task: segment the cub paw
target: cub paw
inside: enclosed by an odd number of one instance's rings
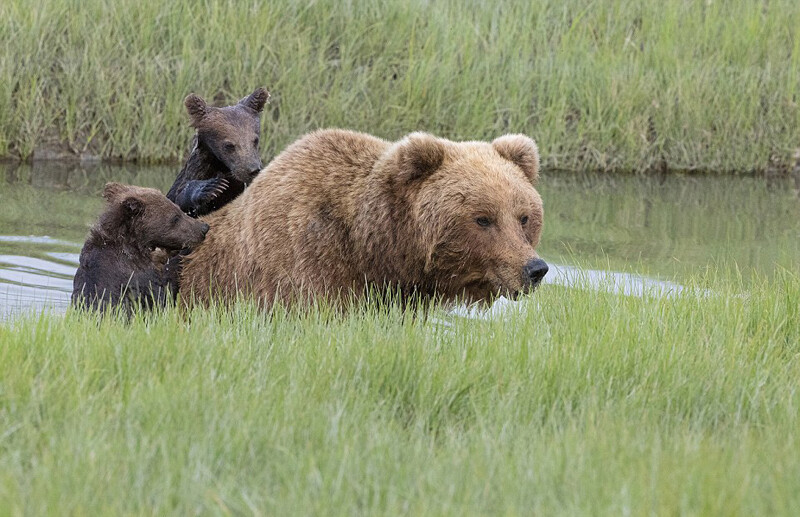
[[[191,199],[191,203],[196,205],[209,203],[221,195],[229,185],[228,180],[224,178],[216,178],[204,181],[203,181],[201,186],[192,193]]]

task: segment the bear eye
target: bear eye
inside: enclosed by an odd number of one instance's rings
[[[257,136],[253,141],[254,146],[257,147],[258,147],[259,143],[259,139]]]
[[[520,218],[520,222],[522,226],[524,226],[528,223],[529,217],[527,216],[523,216]]]
[[[480,226],[485,228],[486,227],[490,226],[491,222],[489,218],[487,217],[480,217],[476,218],[476,223]]]
[[[235,145],[232,143],[225,143],[224,146],[225,151],[231,153],[235,151]]]
[[[181,215],[177,214],[172,218],[171,225],[173,226],[177,225],[179,223]]]

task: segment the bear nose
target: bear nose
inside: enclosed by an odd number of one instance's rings
[[[255,177],[261,170],[263,166],[261,161],[259,161],[252,166],[251,165],[250,175],[251,177]]]
[[[526,264],[523,268],[523,273],[526,279],[528,279],[534,285],[539,283],[548,272],[549,268],[545,261],[541,259],[533,259]]]
[[[206,235],[210,227],[207,223],[202,223],[201,228],[201,232],[203,235],[204,236]]]

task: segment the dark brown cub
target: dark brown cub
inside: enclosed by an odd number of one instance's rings
[[[204,215],[223,206],[238,196],[260,171],[263,165],[259,153],[260,115],[269,98],[269,93],[263,88],[257,88],[254,92],[234,105],[219,108],[208,105],[202,98],[195,94],[187,96],[184,103],[191,120],[191,124],[196,130],[190,155],[166,196],[192,217]]]
[[[169,298],[177,293],[178,271],[170,271],[166,263],[169,252],[197,245],[203,240],[209,228],[207,224],[188,216],[156,189],[107,183],[103,195],[108,202],[105,210],[92,228],[80,256],[80,264],[74,278],[72,303],[88,308],[104,310],[121,306],[129,315],[136,304],[148,309],[156,306],[163,306]]]

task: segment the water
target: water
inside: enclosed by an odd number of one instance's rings
[[[668,176],[664,178],[590,175],[551,172],[543,175],[538,188],[545,202],[545,229],[539,252],[553,266],[545,282],[571,285],[577,281],[633,296],[646,291],[669,296],[682,290],[681,281],[710,267],[724,271],[738,270],[746,282],[768,277],[779,267],[800,272],[800,199],[794,182],[748,178]],[[41,162],[33,165],[0,165],[0,319],[25,311],[47,308],[62,312],[67,307],[82,242],[104,203],[99,195],[106,181],[117,181],[168,190],[178,167],[139,167],[83,166]]]
[[[177,171],[175,167],[136,167],[82,166],[43,162],[32,165],[0,165],[0,320],[17,313],[47,308],[60,312],[66,310],[72,290],[72,281],[83,242],[103,205],[100,193],[105,182],[116,181],[154,187],[164,190],[170,186]]]

